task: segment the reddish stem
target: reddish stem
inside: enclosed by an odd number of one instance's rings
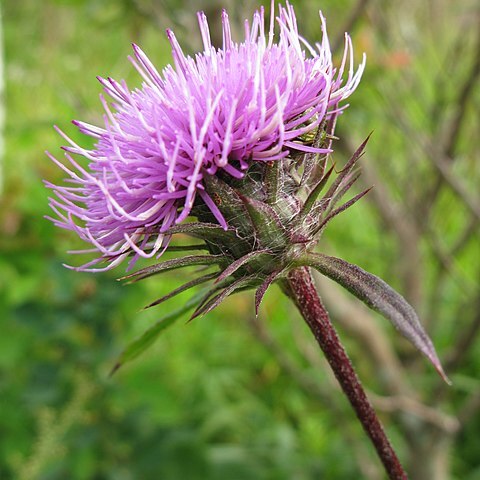
[[[381,460],[390,479],[395,480],[406,480],[408,476],[402,467],[395,452],[392,447],[378,418],[364,391],[345,350],[341,344],[335,329],[330,320],[329,316],[320,299],[308,268],[304,267],[291,271],[283,288],[287,294],[294,302],[310,328],[327,359],[337,379],[355,411],[364,429],[370,438]]]

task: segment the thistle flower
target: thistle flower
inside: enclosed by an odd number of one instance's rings
[[[355,71],[350,37],[346,34],[344,54],[338,68],[333,66],[324,17],[320,14],[322,41],[312,46],[299,35],[293,8],[288,4],[279,7],[276,22],[279,35],[275,43],[273,4],[268,33],[265,29],[264,9],[256,12],[251,23],[245,22],[245,39],[239,44],[232,39],[227,13],[222,13],[223,47],[216,50],[211,44],[205,15],[198,15],[204,50],[193,58],[184,55],[172,31],[166,31],[172,47],[174,67],[168,66],[160,74],[140,49],[134,45],[134,58],[130,59],[144,80],[141,88],[130,91],[125,82],[99,78],[112,104],[101,96],[105,112],[103,128],[75,120],[80,131],[97,140],[94,148],[88,151],[60,132],[70,145],[64,147],[68,166],[49,155],[70,177],[68,186],[47,185],[56,195],[49,201],[58,218],[51,218],[57,226],[73,231],[93,246],[98,257],[77,269],[98,271],[114,267],[130,256],[129,269],[139,257],[160,257],[168,247],[171,252],[205,250],[202,254],[181,255],[146,267],[124,277],[131,282],[186,266],[203,266],[202,273],[149,305],[155,306],[191,288],[203,285],[201,290],[177,310],[164,317],[127,348],[114,370],[146,349],[164,328],[189,309],[195,308],[192,318],[210,312],[229,295],[254,288],[256,312],[268,287],[276,282],[300,309],[392,478],[406,477],[336,335],[310,278],[310,267],[340,284],[371,308],[381,313],[431,361],[439,373],[446,379],[436,352],[411,305],[382,280],[345,260],[314,252],[328,222],[362,198],[368,190],[342,201],[359,176],[356,166],[365,148],[368,137],[337,174],[329,163],[337,117],[346,108],[343,102],[357,87],[365,66],[365,57]],[[180,233],[196,240],[192,245],[168,245]],[[73,156],[85,157],[89,166],[82,166]],[[108,264],[102,268],[96,267],[102,260]]]
[[[172,31],[167,30],[175,67],[169,66],[160,74],[139,47],[134,45],[134,58],[129,58],[143,79],[142,88],[130,91],[125,82],[98,78],[112,104],[100,96],[105,111],[103,128],[78,121],[73,122],[81,132],[95,139],[96,144],[92,151],[77,145],[59,130],[69,145],[65,148],[66,165],[48,154],[70,177],[68,186],[47,185],[56,193],[49,203],[58,217],[52,220],[57,226],[74,231],[100,253],[100,257],[76,269],[81,270],[100,270],[114,267],[133,253],[129,267],[133,266],[138,257],[160,256],[170,242],[169,227],[183,221],[189,216],[196,201],[207,205],[221,228],[228,229],[228,223],[205,188],[205,177],[222,173],[239,180],[253,163],[279,161],[297,152],[329,153],[329,147],[310,146],[303,140],[324,122],[330,120],[343,109],[339,104],[355,90],[364,69],[364,60],[354,72],[351,40],[347,35],[344,54],[339,69],[334,68],[324,19],[321,15],[322,43],[311,46],[299,35],[293,9],[288,3],[285,9],[280,6],[276,22],[280,34],[275,43],[273,12],[267,33],[263,8],[254,14],[252,23],[245,21],[245,39],[239,44],[232,39],[228,15],[223,11],[223,48],[215,49],[211,44],[207,20],[203,13],[197,14],[205,50],[194,57],[185,56]],[[72,155],[83,156],[88,162],[88,167],[82,166]],[[104,268],[91,268],[103,260],[109,264]]]
[[[293,7],[287,3],[285,7],[279,6],[276,21],[279,32],[278,44],[274,42],[273,4],[269,28],[266,34],[263,8],[255,13],[251,25],[245,20],[245,40],[239,44],[232,40],[227,13],[223,11],[223,47],[217,50],[211,45],[207,21],[203,13],[197,14],[205,50],[193,58],[184,55],[172,31],[166,31],[172,47],[175,68],[168,66],[160,74],[140,49],[134,45],[135,57],[130,59],[143,78],[142,88],[130,91],[125,82],[98,78],[112,101],[111,106],[100,96],[105,111],[103,128],[74,120],[80,131],[98,140],[92,150],[83,149],[59,130],[70,145],[63,148],[70,168],[48,154],[70,177],[68,186],[46,185],[56,193],[49,203],[58,217],[51,220],[60,227],[74,231],[93,246],[101,256],[76,269],[97,271],[112,268],[131,255],[130,268],[138,258],[162,255],[174,235],[183,233],[203,242],[178,249],[207,250],[208,255],[188,255],[149,266],[124,278],[138,280],[171,269],[194,265],[212,266],[215,271],[194,279],[151,305],[156,305],[191,287],[208,282],[214,283],[199,300],[193,317],[209,312],[230,294],[247,289],[256,289],[255,302],[256,311],[269,285],[277,281],[289,295],[285,281],[291,271],[301,267],[312,267],[344,286],[365,303],[385,316],[430,359],[438,371],[444,376],[437,356],[412,307],[383,281],[354,265],[313,251],[329,221],[360,199],[367,190],[338,205],[360,175],[354,170],[368,140],[363,143],[326,189],[334,167],[327,168],[337,117],[345,107],[340,104],[357,88],[365,65],[365,57],[355,72],[351,39],[346,34],[343,58],[338,69],[333,66],[324,17],[320,14],[323,41],[312,46],[299,35]],[[84,157],[90,163],[84,168],[72,155]],[[103,260],[109,264],[103,268],[91,268]],[[188,217],[197,221],[183,222]]]

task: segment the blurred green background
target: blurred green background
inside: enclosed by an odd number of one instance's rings
[[[83,144],[70,119],[101,123],[98,75],[127,80],[132,88],[141,82],[127,59],[133,42],[138,43],[159,67],[171,61],[164,29],[172,26],[188,52],[201,48],[194,12],[204,8],[211,19],[213,35],[218,35],[220,8],[227,5],[237,31],[257,6],[251,1],[235,3],[138,0],[4,0],[0,5],[4,49],[0,83],[4,85],[0,117],[4,116],[0,213],[0,479],[196,480],[385,478],[372,449],[297,312],[274,286],[268,294],[255,322],[252,294],[235,295],[210,315],[187,324],[183,319],[163,334],[153,348],[110,378],[108,374],[124,347],[164,314],[183,303],[188,293],[155,310],[139,311],[143,306],[167,292],[189,274],[177,274],[125,286],[116,281],[123,269],[101,274],[74,273],[61,265],[73,261],[65,251],[82,246],[73,234],[59,230],[42,217],[49,213],[42,178],[59,183],[64,175],[44,156],[45,149],[60,157],[63,141],[52,129],[54,123]],[[389,281],[417,308],[455,385],[443,386],[431,367],[381,319],[320,278],[320,292],[392,440],[413,479],[480,479],[480,352],[477,338],[480,327],[480,191],[479,141],[480,73],[479,5],[474,0],[407,2],[307,0],[294,2],[300,29],[311,42],[319,39],[318,8],[326,14],[332,44],[340,54],[343,31],[351,31],[358,60],[363,50],[369,58],[364,78],[337,127],[340,139],[334,158],[340,164],[371,131],[375,130],[364,158],[364,185],[376,185],[368,198],[333,222],[320,248],[357,264]]]

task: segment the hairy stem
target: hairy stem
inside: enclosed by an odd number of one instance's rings
[[[404,480],[408,478],[397,457],[372,406],[369,401],[361,384],[330,320],[329,316],[320,299],[308,268],[304,267],[292,271],[283,285],[283,290],[294,302],[310,328],[323,352],[344,392],[348,398],[358,417],[364,429],[370,438],[383,464],[388,475],[391,480]]]

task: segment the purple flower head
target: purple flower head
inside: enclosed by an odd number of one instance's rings
[[[58,130],[70,145],[64,148],[69,167],[48,154],[51,159],[69,175],[68,186],[46,185],[56,193],[49,203],[58,217],[51,220],[58,226],[73,231],[95,248],[73,253],[98,252],[99,257],[77,269],[82,270],[105,270],[115,266],[133,254],[130,268],[139,257],[160,256],[169,244],[169,229],[189,216],[195,201],[204,203],[224,229],[228,224],[204,187],[204,177],[222,171],[232,177],[241,178],[252,162],[280,161],[293,152],[328,153],[330,149],[310,146],[302,138],[345,107],[338,105],[355,90],[363,72],[365,59],[354,72],[352,44],[347,34],[344,54],[339,69],[334,68],[324,19],[321,14],[322,41],[312,46],[299,35],[293,7],[287,3],[285,7],[279,6],[276,19],[279,35],[275,43],[273,9],[267,32],[263,8],[256,12],[251,23],[245,20],[245,38],[240,44],[232,40],[227,12],[222,12],[223,46],[217,49],[212,46],[206,16],[202,13],[197,14],[205,50],[192,57],[184,55],[172,31],[166,31],[172,47],[174,63],[159,73],[139,47],[134,45],[134,58],[129,58],[144,80],[141,88],[131,91],[124,81],[98,78],[110,100],[100,96],[105,111],[103,128],[78,121],[73,122],[81,132],[96,139],[93,150],[84,149]],[[73,156],[86,157],[89,166],[83,167]],[[107,261],[107,268],[94,268],[100,261]]]

